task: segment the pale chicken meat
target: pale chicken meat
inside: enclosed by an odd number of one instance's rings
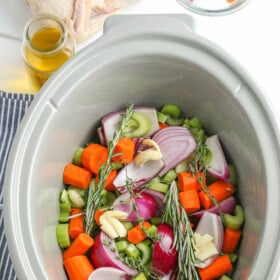
[[[57,16],[64,20],[68,29],[72,34],[75,38],[77,42],[80,42],[92,35],[98,31],[102,28],[103,24],[107,17],[119,11],[122,6],[126,4],[127,1],[121,0],[58,0],[27,0],[30,9],[33,16],[44,13],[52,14]]]

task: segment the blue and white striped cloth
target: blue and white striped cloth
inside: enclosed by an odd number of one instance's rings
[[[0,280],[4,280],[17,279],[9,254],[8,248],[4,231],[3,203],[3,194],[4,176],[9,153],[14,136],[18,126],[21,120],[34,97],[33,95],[23,94],[16,94],[6,93],[0,90]]]

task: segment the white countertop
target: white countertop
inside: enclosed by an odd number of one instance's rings
[[[278,108],[278,101],[280,101],[279,69],[280,61],[280,42],[279,37],[280,19],[279,15],[280,7],[280,1],[274,0],[270,1],[256,0],[251,0],[248,5],[236,12],[229,15],[212,17],[195,14],[185,9],[175,0],[131,0],[131,4],[123,9],[121,13],[136,14],[140,14],[147,13],[151,14],[168,13],[184,13],[192,15],[195,21],[197,33],[215,42],[221,46],[229,53],[248,71],[265,93],[269,102],[273,105],[280,117],[280,105]],[[0,89],[11,92],[30,92],[20,54],[21,36],[23,28],[26,22],[30,17],[30,13],[24,0],[10,0],[8,1],[0,0]]]

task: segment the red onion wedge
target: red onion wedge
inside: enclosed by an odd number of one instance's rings
[[[224,232],[222,222],[220,216],[211,213],[205,212],[201,218],[196,228],[195,232],[200,234],[201,235],[209,234],[209,235],[213,237],[213,241],[219,253],[220,253],[222,248],[224,236]],[[218,256],[218,253],[217,255],[210,257],[203,262],[197,263],[196,266],[200,268],[204,268],[210,265]]]
[[[127,191],[125,185],[128,177],[134,181],[134,185],[136,189],[142,186],[154,177],[158,175],[162,168],[163,168],[164,164],[162,160],[157,160],[155,161],[150,161],[146,163],[142,166],[137,166],[134,161],[127,165],[119,171],[119,172],[113,182],[114,186],[122,193],[126,192]]]
[[[178,254],[175,248],[173,248],[172,249],[174,240],[173,229],[169,225],[165,224],[161,224],[158,226],[158,230],[157,234],[161,237],[161,241],[156,241],[154,247],[153,251],[151,268],[153,272],[157,273],[159,275],[163,276],[169,274],[170,271],[175,269],[177,266],[178,258]]]
[[[103,232],[101,231],[95,238],[93,247],[92,248],[90,252],[91,260],[95,268],[106,267],[113,267],[121,270],[125,272],[126,274],[134,276],[138,273],[137,270],[131,268],[126,264],[118,257],[118,253],[116,252],[115,241]]]
[[[227,214],[232,214],[235,206],[236,205],[236,201],[234,197],[232,196],[231,196],[220,202],[219,204],[221,212]],[[213,213],[214,214],[219,215],[219,211],[217,207],[215,206],[205,210],[201,210],[190,214],[188,215],[190,219],[194,222],[198,222],[202,216],[205,212]]]
[[[155,215],[155,217],[161,217],[165,208],[165,205],[164,200],[165,196],[164,194],[157,191],[146,189],[142,192],[145,193],[146,193],[152,196],[155,200],[157,205]]]
[[[210,162],[207,168],[207,172],[213,176],[220,179],[224,180],[228,180],[230,177],[230,175],[228,167],[222,147],[220,143],[218,135],[214,135],[212,136],[207,138],[205,142],[205,143],[212,154],[212,157]]]
[[[99,138],[99,140],[101,144],[101,145],[105,146],[106,144],[104,135],[103,130],[103,128],[102,127],[98,127],[97,129],[97,133]]]
[[[119,280],[128,280],[132,278],[123,271],[119,269],[111,267],[101,267],[96,269],[90,274],[88,280],[106,280],[110,279]]]
[[[184,127],[175,126],[171,126],[166,128],[162,129],[155,133],[152,138],[158,145],[160,149],[163,156],[163,160],[165,165],[163,169],[160,171],[159,176],[163,176],[163,175],[182,161],[189,157],[195,150],[197,146],[194,138],[191,133],[188,129]]]
[[[125,110],[120,110],[109,114],[103,118],[101,122],[102,124],[104,134],[106,142],[107,143],[113,139],[113,135],[117,128],[119,122],[120,122],[121,118],[121,114],[125,113]],[[155,108],[153,107],[145,107],[137,106],[133,108],[134,111],[139,112],[145,114],[145,115],[149,121],[150,125],[150,128],[146,136],[152,135],[153,133],[159,129],[159,126],[157,118],[157,113]]]
[[[137,206],[138,212],[140,216],[141,217],[145,220],[151,219],[151,218],[155,216],[156,211],[157,207],[157,204],[155,200],[152,196],[147,193],[141,191],[141,195],[139,192],[139,197],[135,196],[134,200]],[[127,216],[126,221],[135,222],[139,221],[138,220],[136,213],[133,209],[132,204],[130,197],[130,194],[127,192],[118,197],[114,202],[113,205],[113,209],[116,210],[124,211],[124,212],[128,213],[128,218]]]

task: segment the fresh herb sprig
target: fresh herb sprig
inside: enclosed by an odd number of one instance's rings
[[[193,232],[191,228],[189,219],[183,207],[179,202],[177,186],[175,181],[173,181],[165,197],[166,206],[162,218],[162,222],[165,223],[171,222],[173,229],[174,238],[173,247],[177,249],[178,255],[178,270],[177,279],[200,279],[197,271],[195,266],[196,258],[194,253]]]
[[[124,130],[132,116],[133,112],[133,105],[128,105],[125,114],[122,115],[120,123],[119,129],[114,131],[113,138],[108,144],[108,157],[106,163],[100,167],[98,174],[98,183],[96,189],[89,188],[87,203],[85,214],[85,225],[86,233],[91,234],[94,224],[94,215],[99,206],[101,198],[101,193],[104,187],[105,181],[112,169],[111,161],[116,145],[119,141],[124,135]]]

